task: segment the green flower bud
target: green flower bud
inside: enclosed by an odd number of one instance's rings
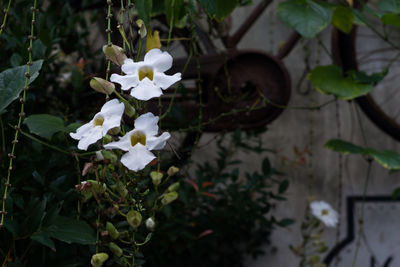
[[[98,92],[105,94],[111,94],[115,89],[115,85],[112,83],[108,81],[101,78],[95,77],[90,80],[90,84],[91,88]]]
[[[111,222],[107,222],[106,225],[106,229],[109,234],[110,235],[112,239],[117,239],[119,237],[119,233],[117,229],[115,227]]]
[[[154,218],[149,217],[145,222],[146,228],[150,231],[154,231],[156,225],[153,219]]]
[[[139,28],[138,32],[141,37],[142,38],[146,37],[147,33],[147,31],[144,21],[140,19],[139,18],[136,22],[136,23]]]
[[[110,242],[108,246],[112,253],[118,257],[122,256],[123,252],[123,250],[116,244],[112,242]]]
[[[103,142],[106,144],[107,144],[113,141],[112,137],[110,135],[106,134],[103,138]]]
[[[127,231],[120,232],[120,235],[119,235],[121,239],[124,239],[129,238],[129,231],[125,230]]]
[[[177,182],[172,184],[168,187],[168,191],[171,192],[177,191],[178,187],[179,189],[180,184],[181,183]]]
[[[128,101],[122,101],[124,104],[125,108],[124,110],[124,114],[125,114],[129,117],[133,117],[135,115],[136,111],[134,107],[131,104],[130,105]]]
[[[101,152],[104,158],[110,160],[111,163],[116,163],[118,160],[117,154],[116,156],[115,153],[111,151],[103,150]]]
[[[154,185],[159,185],[163,177],[163,174],[161,172],[153,171],[150,174],[150,176]]]
[[[115,127],[111,129],[108,131],[109,134],[114,135],[118,135],[120,133],[121,129],[120,127]]]
[[[140,225],[142,220],[142,216],[138,211],[130,210],[127,215],[127,221],[130,225],[132,228],[137,229]]]
[[[178,172],[179,172],[179,168],[175,167],[176,166],[171,166],[168,170],[167,172],[168,176],[172,176]]]
[[[108,46],[110,45],[107,45],[103,46],[103,51],[107,59],[111,61],[119,66],[122,66],[124,62],[127,57],[124,52],[123,48],[115,45]]]
[[[174,191],[169,193],[168,193],[164,195],[163,196],[161,200],[161,202],[164,206],[169,204],[178,198],[178,193]]]
[[[103,264],[109,257],[107,253],[96,253],[98,254],[94,254],[91,259],[91,265],[94,267],[101,267]]]
[[[90,183],[92,189],[90,190],[92,190],[97,194],[101,194],[105,192],[107,188],[105,184],[99,183],[98,181],[94,180],[87,180],[88,183]]]
[[[116,184],[116,188],[115,188],[118,193],[123,197],[125,198],[128,194],[129,193],[125,185],[119,181]]]

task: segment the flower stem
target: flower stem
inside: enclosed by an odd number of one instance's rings
[[[18,124],[14,126],[15,130],[15,134],[12,143],[11,153],[8,154],[9,158],[9,164],[2,200],[2,206],[0,224],[0,229],[4,224],[5,215],[7,214],[5,206],[6,201],[7,197],[8,188],[11,187],[10,181],[11,179],[11,172],[13,169],[13,161],[15,158],[15,148],[18,141],[18,136],[23,117],[25,116],[24,109],[24,104],[26,100],[27,91],[29,88],[29,80],[31,76],[30,73],[31,67],[33,63],[32,60],[32,56],[34,33],[34,28],[36,16],[36,12],[38,11],[37,6],[37,0],[33,0],[33,6],[31,7],[32,15],[30,31],[30,35],[28,37],[29,42],[28,53],[27,71],[25,74],[25,84],[23,90],[23,95],[20,99],[21,107],[19,115]],[[4,21],[3,23],[2,27],[4,25]]]
[[[2,25],[0,27],[0,37],[5,27],[5,23],[6,24],[9,11],[12,1],[13,0],[9,0],[6,10],[5,8],[4,11],[5,12]]]

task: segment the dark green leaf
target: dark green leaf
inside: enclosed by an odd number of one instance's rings
[[[353,75],[354,81],[358,83],[371,84],[376,84],[383,80],[388,73],[388,69],[385,70],[377,73],[373,73],[369,75],[368,74],[364,72],[360,72],[350,71],[349,70],[348,75]]]
[[[150,16],[152,9],[152,0],[138,0],[136,1],[135,2],[136,8],[138,12],[139,18],[143,20],[146,26],[147,27],[148,27],[150,20]]]
[[[332,24],[337,28],[343,32],[347,34],[351,32],[353,24],[354,18],[353,14],[350,8],[342,6],[336,6],[334,10],[332,17]]]
[[[264,159],[262,163],[262,169],[263,173],[265,176],[269,176],[271,173],[271,166],[270,162],[268,158],[264,158]]]
[[[353,99],[366,94],[370,92],[374,88],[372,84],[368,84],[357,82],[352,74],[346,77],[344,76],[341,68],[335,65],[328,65],[326,66],[318,66],[312,70],[308,77],[314,87],[321,92],[327,94],[332,94],[340,99],[347,100]]]
[[[287,180],[282,181],[279,186],[279,189],[278,190],[279,194],[283,194],[288,189],[289,185],[289,180],[285,179]]]
[[[352,143],[337,139],[331,139],[325,144],[325,148],[329,149],[336,152],[340,152],[346,154],[361,154],[364,152],[364,148],[357,146],[353,144]]]
[[[392,151],[385,150],[381,151],[377,151],[369,148],[365,150],[368,151],[368,155],[372,156],[380,165],[387,169],[395,171],[400,170],[400,154],[396,153]]]
[[[51,240],[50,235],[48,232],[36,232],[38,233],[34,233],[31,237],[31,239],[36,241],[43,245],[48,247],[54,251],[56,251],[55,245],[53,241]]]
[[[238,0],[199,0],[199,1],[206,11],[209,16],[218,20],[219,21],[221,21],[229,15],[235,8],[238,4]]]
[[[187,13],[185,11],[185,4],[184,0],[165,0],[165,11],[167,19],[168,24],[171,24],[172,21],[172,26],[176,27],[180,27],[180,28],[185,26],[186,22]]]
[[[78,221],[67,217],[59,216],[54,220],[53,225],[48,229],[52,229],[50,235],[54,238],[61,241],[68,243],[89,244],[94,244],[96,241],[96,235],[94,231],[87,223],[83,221]]]
[[[400,27],[400,17],[398,15],[394,14],[384,14],[381,18],[382,23],[384,23],[386,25],[393,25],[397,27]]]
[[[400,197],[400,188],[396,188],[393,192],[392,194],[392,198],[395,200],[399,199]]]
[[[305,38],[312,38],[320,32],[329,25],[331,19],[332,9],[325,5],[309,0],[308,3],[294,0],[289,0],[280,4],[278,8],[278,14],[283,23],[294,29]]]
[[[380,0],[378,3],[378,8],[384,11],[392,13],[400,13],[400,0]]]
[[[13,67],[15,68],[8,69],[0,73],[0,113],[19,96],[25,85],[25,74],[29,68],[26,66]],[[39,60],[34,62],[30,69],[31,77],[29,80],[28,84],[31,84],[37,77],[42,66],[43,60]]]
[[[30,132],[42,137],[49,139],[57,132],[65,130],[64,123],[62,119],[58,117],[46,114],[36,114],[28,117],[24,120],[24,124],[25,124],[29,127]]]

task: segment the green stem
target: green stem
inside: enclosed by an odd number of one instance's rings
[[[2,200],[2,206],[0,224],[0,229],[3,226],[6,213],[5,203],[6,203],[8,188],[11,187],[10,181],[11,179],[11,172],[13,168],[13,160],[15,157],[15,148],[18,141],[18,134],[22,123],[22,119],[25,115],[24,110],[24,104],[26,100],[27,90],[30,88],[28,87],[30,76],[30,72],[32,64],[32,56],[34,33],[34,26],[36,18],[37,6],[37,0],[33,0],[32,17],[31,21],[30,34],[28,37],[29,42],[28,53],[27,71],[25,75],[25,82],[23,90],[23,95],[21,99],[21,107],[19,115],[18,123],[15,127],[15,134],[12,143],[11,153],[9,155],[10,161],[9,159],[9,164]]]
[[[173,27],[174,21],[174,11],[173,13],[174,8],[175,0],[172,0],[171,3],[170,9],[171,11],[171,15],[169,29],[168,36],[167,47],[167,51],[169,51],[170,46],[170,42],[172,34]]]
[[[5,12],[2,25],[0,27],[0,37],[5,27],[5,23],[6,24],[9,11],[12,1],[13,0],[9,0],[7,7],[4,11],[5,11]]]

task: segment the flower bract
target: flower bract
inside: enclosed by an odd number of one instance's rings
[[[159,150],[165,147],[166,141],[170,138],[170,134],[166,132],[159,136],[155,136],[158,134],[158,123],[159,117],[149,112],[138,117],[135,121],[133,130],[127,133],[116,142],[109,143],[104,146],[107,149],[120,149],[127,152],[122,156],[121,161],[127,168],[133,171],[137,171],[141,170],[154,159],[156,158],[150,150]]]
[[[130,94],[135,98],[141,100],[148,100],[152,98],[161,96],[163,94],[161,89],[165,90],[178,81],[181,80],[181,73],[177,73],[173,75],[167,75],[163,73],[171,68],[173,59],[171,55],[167,52],[162,52],[159,48],[154,48],[147,52],[144,57],[144,61],[135,62],[131,59],[126,59],[122,66],[122,70],[126,75],[122,76],[117,74],[112,74],[109,80],[120,84],[122,90],[131,90]]]
[[[337,225],[338,221],[338,213],[327,203],[323,201],[312,201],[310,205],[311,210],[312,214],[322,222],[328,227],[334,227]]]
[[[83,125],[77,129],[76,133],[70,133],[70,136],[74,139],[79,140],[78,148],[82,150],[87,150],[88,146],[94,143],[98,140],[105,136],[110,129],[120,126],[121,119],[124,111],[124,104],[119,102],[116,98],[105,103],[101,109],[101,111],[95,114],[95,115],[91,121]]]

